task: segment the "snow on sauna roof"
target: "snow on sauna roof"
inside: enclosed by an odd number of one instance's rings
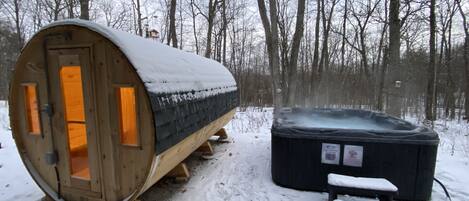
[[[195,91],[192,98],[203,97],[236,90],[236,83],[232,75],[226,67],[216,61],[199,56],[195,54],[186,52],[139,36],[88,21],[76,19],[70,19],[55,22],[45,26],[42,30],[56,26],[67,25],[73,25],[83,27],[98,33],[113,42],[127,57],[130,62],[134,67],[149,91],[158,94],[164,94]],[[187,99],[192,97],[183,97]]]

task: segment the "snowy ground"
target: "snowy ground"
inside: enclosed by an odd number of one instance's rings
[[[208,160],[196,155],[190,156],[186,161],[191,170],[192,175],[189,181],[185,183],[175,183],[169,180],[162,180],[146,192],[140,199],[145,200],[201,200],[270,200],[274,201],[281,200],[318,200],[323,201],[327,200],[327,193],[300,191],[280,187],[273,184],[270,175],[270,130],[272,115],[270,109],[262,109],[250,108],[246,111],[237,113],[234,119],[225,127],[230,135],[230,143],[214,143],[215,155]],[[454,201],[466,201],[469,197],[469,124],[460,124],[455,121],[447,122],[441,120],[436,123],[436,129],[440,134],[441,141],[437,164],[436,176],[447,186]],[[0,201],[7,200],[39,200],[43,194],[30,177],[20,160],[10,134],[7,109],[0,101],[0,141],[2,145],[0,152]],[[435,182],[432,200],[446,200],[443,190]],[[341,197],[342,200],[359,201],[366,201],[371,199],[352,197]],[[419,123],[417,119],[408,116],[408,120]]]
[[[7,107],[5,102],[0,101],[0,141],[1,145],[0,154],[0,200],[37,200],[43,196],[42,192],[29,175],[20,158],[9,128],[9,120]]]

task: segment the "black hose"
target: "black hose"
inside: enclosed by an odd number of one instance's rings
[[[440,184],[440,185],[443,189],[446,195],[446,196],[449,200],[450,201],[451,201],[451,197],[448,191],[441,181],[437,180],[439,179],[434,178],[435,181],[439,184]]]

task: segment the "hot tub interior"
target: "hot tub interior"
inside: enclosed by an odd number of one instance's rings
[[[396,130],[407,131],[416,129],[418,127],[406,121],[381,113],[366,110],[346,109],[318,109],[286,108],[276,115],[276,123],[280,124],[285,127],[313,128],[336,129],[349,129],[372,130],[382,131],[389,130]]]

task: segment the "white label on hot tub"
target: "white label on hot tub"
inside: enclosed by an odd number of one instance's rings
[[[345,145],[344,148],[343,165],[355,167],[362,167],[363,155],[363,146],[349,145]]]
[[[340,145],[338,144],[322,143],[322,150],[321,159],[321,163],[339,165],[340,159]]]

